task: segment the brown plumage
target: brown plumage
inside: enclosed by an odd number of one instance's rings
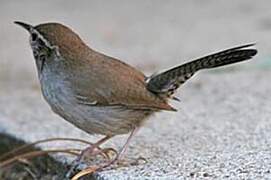
[[[71,79],[72,86],[77,87],[75,90],[77,95],[86,97],[85,101],[97,101],[97,105],[104,106],[119,105],[131,108],[140,109],[163,110],[175,110],[169,105],[168,105],[166,100],[157,96],[151,92],[147,90],[144,74],[125,63],[118,60],[95,51],[90,48],[81,40],[79,36],[63,25],[53,23],[39,25],[35,28],[43,35],[45,39],[49,39],[51,43],[58,46],[60,53],[69,64],[70,71],[76,74],[74,79]],[[108,91],[104,95],[100,92],[104,90]]]
[[[115,135],[127,133],[131,131],[131,137],[136,129],[152,114],[158,111],[163,110],[175,111],[175,109],[168,104],[168,99],[172,97],[177,88],[188,79],[197,71],[201,69],[214,68],[250,59],[257,53],[256,49],[251,48],[252,45],[247,45],[234,48],[217,53],[185,64],[171,69],[160,74],[147,77],[141,72],[117,59],[105,55],[93,50],[86,45],[75,32],[63,25],[56,23],[51,23],[41,24],[35,27],[21,22],[16,22],[30,33],[30,42],[36,62],[42,92],[44,97],[51,107],[54,112],[81,129],[91,134],[99,134],[106,135],[106,138],[96,143],[94,147],[99,145],[106,140]],[[127,145],[130,139],[129,137],[121,152],[123,152]],[[93,153],[93,147],[88,150]]]

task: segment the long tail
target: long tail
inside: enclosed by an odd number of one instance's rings
[[[149,90],[159,95],[167,97],[171,97],[179,86],[185,82],[191,77],[192,77],[194,73],[201,69],[206,69],[218,67],[239,62],[251,59],[251,58],[257,54],[257,50],[252,48],[248,48],[255,44],[249,44],[245,45],[226,50],[210,55],[198,59],[184,64],[173,68],[165,72],[155,75],[153,75],[146,80],[148,90]]]

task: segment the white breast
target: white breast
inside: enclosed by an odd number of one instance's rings
[[[67,74],[62,74],[57,71],[53,72],[52,70],[49,70],[45,67],[40,77],[41,88],[44,97],[51,107],[54,112],[62,117],[66,120],[83,130],[91,134],[100,134],[111,135],[128,133],[132,128],[139,125],[142,120],[149,116],[150,112],[146,111],[138,112],[137,111],[120,106],[97,106],[94,104],[79,104],[74,93],[70,83],[67,78]]]

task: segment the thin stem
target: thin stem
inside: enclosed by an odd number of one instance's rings
[[[26,144],[14,149],[11,151],[7,153],[6,153],[0,157],[0,161],[11,155],[13,155],[18,152],[31,147],[38,144],[50,142],[55,141],[72,141],[79,142],[90,145],[92,145],[94,144],[87,141],[81,139],[71,138],[48,138],[50,139],[45,139],[41,140],[28,144]]]
[[[80,153],[76,153],[76,151],[80,152],[82,150],[80,149],[53,149],[51,150],[44,150],[34,151],[22,154],[6,160],[0,163],[0,168],[2,168],[15,162],[21,159],[24,159],[31,158],[47,154],[52,153],[64,153],[74,155],[76,156]]]

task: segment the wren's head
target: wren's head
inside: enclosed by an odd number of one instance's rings
[[[15,24],[19,25],[25,29],[30,33],[30,43],[36,62],[39,74],[43,71],[44,66],[48,63],[53,63],[53,61],[58,61],[61,57],[65,59],[75,59],[73,60],[80,59],[78,56],[83,53],[81,53],[87,47],[77,34],[67,27],[61,24],[57,23],[47,23],[34,26],[21,22],[16,21]]]

